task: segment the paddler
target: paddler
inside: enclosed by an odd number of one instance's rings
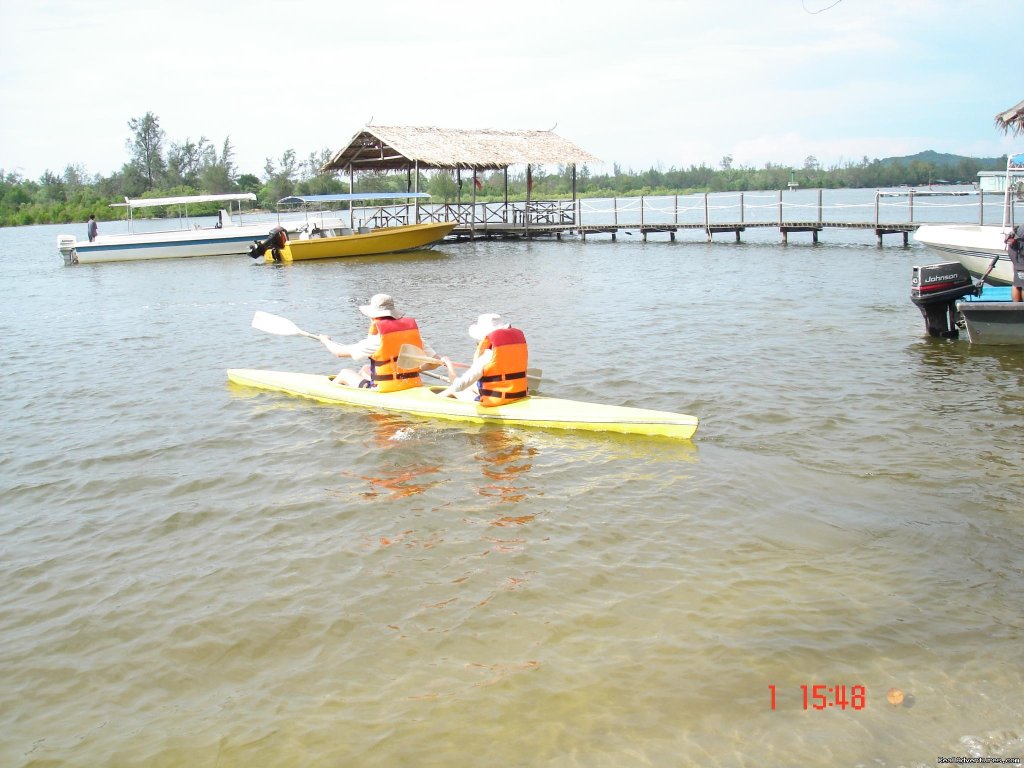
[[[373,295],[368,304],[359,306],[359,311],[370,319],[368,334],[363,340],[347,345],[336,344],[327,334],[318,337],[330,352],[340,358],[350,358],[357,362],[365,359],[370,362],[358,371],[347,368],[340,370],[334,379],[336,383],[363,388],[374,388],[381,392],[391,392],[422,386],[418,367],[411,369],[399,369],[396,362],[403,344],[412,344],[423,349],[428,356],[436,358],[436,353],[423,342],[415,319],[397,312],[393,297],[384,293]],[[426,370],[437,365],[425,365]]]
[[[439,395],[477,401],[482,405],[489,407],[504,405],[528,396],[527,368],[528,364],[528,351],[524,332],[504,322],[498,314],[481,314],[476,322],[468,328],[469,336],[478,342],[472,365],[458,377],[452,363],[448,358],[441,358],[449,371],[450,385]]]

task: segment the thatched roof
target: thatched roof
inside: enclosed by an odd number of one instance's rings
[[[429,127],[367,125],[347,145],[333,155],[321,170],[330,171],[367,170],[388,170],[407,169],[416,164],[422,169],[501,169],[513,165],[525,165],[601,163],[599,159],[550,131],[480,129],[476,130]]]
[[[1013,107],[995,116],[995,122],[996,126],[1006,132],[1017,135],[1024,132],[1024,100]]]

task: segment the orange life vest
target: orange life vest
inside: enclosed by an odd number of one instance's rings
[[[478,383],[479,394],[477,398],[482,405],[491,407],[505,404],[528,396],[527,368],[528,362],[528,354],[525,336],[521,330],[513,328],[494,330],[479,343],[476,353],[476,358],[487,349],[492,349],[492,360],[484,369],[483,374]]]
[[[415,319],[408,317],[399,319],[387,318],[378,318],[371,321],[369,335],[380,335],[380,345],[370,359],[372,385],[381,392],[392,392],[422,386],[418,368],[408,369],[398,369],[397,362],[401,346],[405,344],[411,344],[421,348],[423,344]]]

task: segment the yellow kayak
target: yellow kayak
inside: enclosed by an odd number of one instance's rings
[[[379,410],[402,412],[419,416],[480,423],[660,436],[684,439],[690,439],[697,429],[698,419],[692,416],[662,411],[582,402],[534,395],[506,405],[487,408],[473,402],[438,396],[443,387],[421,387],[389,393],[337,384],[327,375],[248,369],[228,369],[228,379],[235,384],[304,397],[326,403],[362,406]]]

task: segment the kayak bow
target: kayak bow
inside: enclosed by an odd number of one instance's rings
[[[693,416],[654,410],[591,403],[538,396],[533,396],[504,405],[487,408],[475,402],[437,396],[443,387],[420,387],[388,393],[336,384],[328,375],[249,369],[228,369],[228,379],[235,384],[304,397],[330,404],[347,404],[426,417],[480,423],[660,436],[684,439],[692,438],[699,421]]]

